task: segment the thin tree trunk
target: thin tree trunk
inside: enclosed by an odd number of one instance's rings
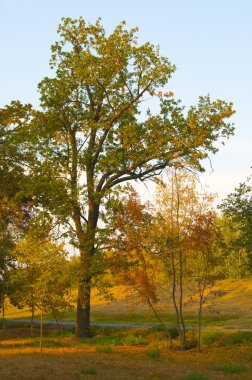
[[[5,316],[5,289],[3,289],[2,300],[2,329],[5,329],[6,325]]]
[[[206,300],[206,297],[204,297],[205,292],[206,288],[206,277],[201,285],[200,281],[199,284],[199,303],[198,322],[198,350],[200,353],[201,349],[201,343],[202,325],[202,307]],[[207,278],[207,273],[206,276]]]
[[[177,305],[176,296],[176,270],[174,260],[174,255],[172,258],[172,263],[173,277],[172,294],[172,298],[175,311],[176,315],[177,326],[179,335],[179,337],[181,333],[180,330],[180,319],[179,310]]]
[[[30,329],[31,337],[35,336],[34,335],[34,306],[33,304],[31,310],[31,314]]]
[[[54,316],[57,326],[59,336],[61,333],[61,324],[58,319],[56,315],[54,313]]]
[[[42,352],[43,348],[43,303],[41,306],[40,321],[40,352]]]
[[[200,353],[201,349],[201,340],[202,324],[202,309],[203,299],[201,294],[200,297],[199,311],[198,316],[198,350]]]
[[[153,305],[150,299],[149,298],[148,296],[147,298],[147,302],[152,310],[154,314],[160,323],[164,328],[167,331],[170,343],[170,348],[172,348],[172,338],[171,334],[169,330],[164,323],[157,311]]]
[[[183,309],[183,255],[181,251],[180,253],[180,260],[179,267],[180,265],[179,274],[179,292],[180,290],[179,299],[179,312],[181,324],[182,327],[180,336],[181,340],[181,349],[184,350],[185,350],[186,346],[186,333],[184,320]]]

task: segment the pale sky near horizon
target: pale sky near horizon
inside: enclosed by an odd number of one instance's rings
[[[37,84],[45,76],[49,74],[50,45],[58,39],[56,31],[62,17],[82,18],[93,23],[100,16],[105,29],[109,32],[122,20],[126,20],[128,28],[139,26],[139,41],[159,44],[162,55],[167,56],[177,67],[169,86],[176,96],[187,106],[197,103],[198,96],[210,94],[212,99],[219,98],[233,102],[236,113],[232,120],[236,126],[235,135],[226,141],[226,145],[211,159],[214,171],[212,174],[209,163],[205,163],[206,173],[201,176],[201,182],[209,187],[209,192],[218,192],[221,200],[251,173],[252,159],[251,155],[252,127],[252,0],[158,0],[154,1],[144,0],[130,0],[126,1],[112,0],[96,0],[90,1],[82,0],[0,0],[0,45],[1,49],[0,72],[0,108],[16,99],[38,106]]]

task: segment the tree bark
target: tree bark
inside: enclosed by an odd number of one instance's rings
[[[34,305],[32,305],[31,310],[31,316],[30,327],[31,337],[35,336],[34,335]]]
[[[89,205],[89,212],[87,230],[85,234],[83,231],[79,234],[80,250],[80,273],[78,289],[77,311],[76,320],[76,324],[75,333],[77,338],[82,338],[90,336],[90,301],[91,297],[92,273],[92,263],[93,257],[95,253],[95,241],[96,227],[98,218],[99,210],[99,206],[93,203]]]
[[[43,348],[43,304],[41,305],[40,316],[40,352],[42,352]]]
[[[202,351],[201,350],[201,340],[202,324],[202,312],[203,298],[201,294],[200,297],[200,301],[198,315],[198,352]]]
[[[6,325],[5,316],[5,289],[3,290],[2,299],[2,329],[5,329]]]
[[[90,309],[91,287],[91,276],[89,279],[86,275],[84,278],[80,279],[78,289],[77,313],[76,320],[76,337],[79,338],[89,337],[90,335]]]

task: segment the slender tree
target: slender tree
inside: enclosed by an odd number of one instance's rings
[[[62,245],[56,245],[52,240],[46,228],[41,232],[41,226],[38,228],[31,228],[24,238],[17,243],[15,248],[17,259],[17,265],[13,275],[13,282],[19,284],[19,288],[11,294],[11,301],[19,307],[29,306],[32,314],[31,323],[31,334],[33,331],[33,321],[35,309],[40,310],[41,324],[41,345],[42,343],[43,321],[43,314],[46,312],[52,313],[56,320],[59,329],[60,331],[59,321],[60,313],[65,310],[71,308],[71,299],[69,290],[70,286],[70,280],[66,273],[67,266],[66,259],[67,254]]]
[[[216,213],[211,208],[212,196],[204,196],[204,203],[207,204],[208,209],[204,208],[200,213],[195,215],[195,219],[190,234],[190,238],[188,248],[189,252],[189,266],[187,275],[188,277],[194,293],[193,297],[198,305],[198,350],[201,350],[202,315],[204,306],[214,294],[212,290],[216,280],[220,278],[222,273],[221,266],[222,260],[219,252],[221,237],[216,220]]]
[[[208,238],[210,235],[210,228],[206,231],[202,229],[202,237],[198,231],[200,220],[205,220],[209,211],[210,198],[199,194],[196,189],[196,178],[192,174],[180,169],[174,169],[167,172],[168,175],[167,182],[160,182],[157,191],[157,205],[156,222],[153,226],[152,233],[152,238],[155,255],[163,263],[163,268],[167,283],[166,286],[170,293],[176,317],[176,322],[180,338],[180,344],[182,350],[186,349],[186,335],[185,314],[184,309],[186,297],[186,284],[197,276],[198,280],[198,289],[201,297],[203,297],[208,279],[206,275],[207,271],[206,259],[210,257],[210,251],[207,250],[211,242]],[[194,243],[197,235],[198,239],[198,245]],[[200,303],[200,317],[202,304]],[[199,255],[202,256],[200,261]]]

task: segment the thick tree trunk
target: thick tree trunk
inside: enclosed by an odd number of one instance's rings
[[[94,128],[91,132],[88,149],[89,152],[86,164],[88,215],[87,220],[83,217],[80,205],[78,182],[78,151],[76,135],[76,131],[72,130],[70,134],[71,156],[71,192],[73,208],[73,217],[76,233],[78,239],[80,255],[80,266],[78,292],[77,309],[76,324],[75,333],[77,338],[89,337],[90,333],[89,329],[90,325],[90,302],[92,278],[92,261],[95,251],[95,237],[97,224],[99,216],[99,210],[100,202],[98,199],[98,194],[95,194],[95,190],[94,171],[95,163],[92,159],[96,133]],[[83,225],[83,219],[86,220],[86,225]]]
[[[80,252],[81,257],[80,264],[80,274],[78,288],[77,312],[76,319],[76,337],[78,338],[89,337],[90,335],[89,326],[90,328],[90,309],[91,287],[91,282],[92,280],[90,264],[90,260],[92,252],[91,248],[86,247],[86,249],[81,249]]]
[[[76,324],[75,333],[77,338],[90,337],[90,302],[91,296],[92,274],[92,265],[93,257],[95,253],[95,237],[96,225],[98,217],[98,212],[93,213],[92,214],[89,209],[89,218],[87,231],[85,234],[81,234],[80,249],[80,272],[78,290],[77,311],[76,320]]]

